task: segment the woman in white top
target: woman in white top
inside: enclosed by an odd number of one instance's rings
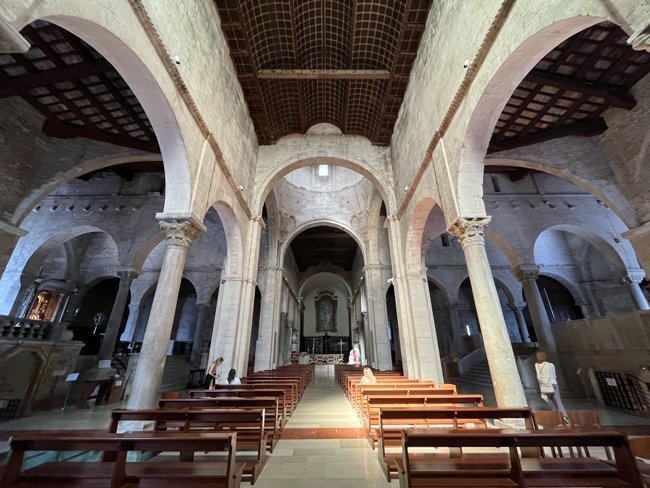
[[[236,371],[233,367],[231,370],[230,368],[228,375],[226,379],[222,384],[239,385],[241,385],[241,380],[237,377],[236,372]]]
[[[555,366],[547,360],[545,352],[537,352],[536,355],[537,360],[535,366],[536,375],[540,388],[541,397],[555,410],[559,410],[562,415],[564,421],[568,423],[568,417],[567,412],[561,400],[559,388],[557,381]]]

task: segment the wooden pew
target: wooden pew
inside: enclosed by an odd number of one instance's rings
[[[237,436],[237,450],[236,461],[244,464],[242,481],[247,481],[254,485],[266,462],[267,433],[265,429],[265,410],[261,409],[164,409],[138,410],[114,409],[111,416],[110,432],[116,432],[120,422],[128,421],[147,422],[154,422],[154,431],[165,432],[174,435],[179,432],[235,432]]]
[[[379,412],[381,408],[442,408],[446,407],[453,408],[457,408],[462,406],[475,407],[483,407],[483,395],[469,394],[462,395],[415,395],[378,397],[380,396],[367,395],[366,404],[366,410],[362,419],[362,424],[366,431],[370,445],[374,450],[376,441],[378,437],[379,421]]]
[[[203,398],[181,399],[163,399],[159,400],[159,408],[164,409],[177,409],[188,408],[193,409],[240,408],[244,409],[249,408],[264,408],[266,415],[265,427],[269,435],[267,441],[267,446],[272,453],[280,437],[281,432],[278,411],[278,402],[277,398],[267,397],[253,397],[249,398],[227,397],[219,398]]]
[[[402,470],[399,475],[400,487],[459,486],[474,487],[626,487],[641,488],[641,482],[626,437],[622,433],[606,430],[509,430],[489,429],[445,430],[441,429],[411,430],[402,430],[402,447],[403,453]],[[611,463],[593,458],[521,457],[519,449],[533,448],[541,450],[548,447],[572,447],[611,446],[615,453],[615,462]],[[438,452],[425,457],[423,450],[441,447],[458,448],[476,447],[481,448],[507,448],[508,455],[465,454],[459,458],[445,456]]]
[[[286,390],[279,388],[274,389],[264,388],[258,388],[259,385],[242,385],[230,386],[218,385],[212,390],[190,390],[189,393],[190,398],[205,398],[228,397],[273,397],[278,399],[280,429],[284,426],[290,414],[289,404],[287,398]]]
[[[151,488],[176,486],[238,488],[240,484],[243,465],[234,461],[237,445],[235,433],[179,433],[172,436],[158,432],[143,432],[123,434],[107,433],[76,433],[69,431],[33,431],[15,436],[11,442],[11,452],[1,485],[4,488],[66,488],[72,486],[85,486],[113,488],[147,487]],[[50,461],[26,470],[22,470],[22,462],[26,451],[98,451],[115,455],[113,461],[90,462]],[[223,455],[216,460],[211,457],[197,456],[185,461],[177,460],[170,456],[160,456],[166,452],[202,453],[209,452]],[[158,453],[148,461],[127,462],[127,452],[145,451]]]
[[[402,440],[401,431],[406,429],[453,428],[488,428],[488,420],[521,420],[527,429],[536,429],[531,410],[527,408],[473,408],[468,408],[380,408],[378,439],[378,456],[381,467],[388,481],[397,478],[402,466]],[[453,453],[457,456],[462,455],[462,450]],[[386,448],[391,448],[390,453]]]
[[[272,379],[266,378],[244,378],[242,381],[242,385],[248,386],[249,385],[255,385],[259,388],[266,389],[288,388],[286,397],[290,407],[290,413],[291,415],[294,411],[300,398],[299,389],[299,382],[296,380]]]
[[[397,385],[389,388],[383,385],[360,385],[357,389],[357,396],[355,397],[353,407],[357,412],[361,416],[366,409],[366,401],[369,396],[377,396],[381,397],[398,396],[423,395],[433,394],[440,395],[444,395],[448,396],[457,394],[455,387],[449,387],[443,388],[434,386],[433,384],[427,385],[416,384],[410,385]]]

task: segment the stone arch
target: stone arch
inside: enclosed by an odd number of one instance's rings
[[[435,199],[428,197],[423,197],[414,207],[409,219],[406,237],[405,253],[407,273],[415,273],[420,271],[423,265],[426,249],[423,249],[423,235],[427,220],[430,213],[436,204]]]
[[[449,305],[452,301],[449,291],[445,285],[440,281],[434,277],[432,277],[427,275],[426,277],[428,281],[440,290],[443,296],[446,305]]]
[[[482,194],[484,161],[492,134],[499,116],[511,95],[522,80],[545,55],[563,41],[582,30],[607,19],[603,17],[584,15],[564,19],[543,27],[515,48],[502,63],[483,89],[482,94],[471,115],[463,142],[458,173],[458,181],[462,180],[462,184],[457,184],[459,215],[466,216],[476,215],[476,209],[484,209]]]
[[[140,245],[135,254],[133,261],[133,266],[136,271],[141,271],[144,264],[147,258],[153,249],[161,242],[165,239],[165,234],[162,230],[149,237],[145,242]]]
[[[342,283],[346,290],[348,294],[348,296],[352,296],[352,290],[348,282],[343,278],[337,274],[325,271],[326,272],[320,272],[310,276],[307,278],[300,284],[298,292],[298,296],[305,296],[304,293],[310,282],[318,278],[319,275],[326,275],[330,277],[338,282]]]
[[[57,177],[50,180],[40,187],[34,190],[25,198],[20,203],[17,207],[10,220],[13,224],[18,225],[26,218],[30,211],[34,208],[47,196],[66,183],[82,175],[105,168],[122,164],[142,162],[157,161],[162,162],[162,156],[157,154],[146,155],[141,153],[127,156],[113,156],[98,158],[82,162],[68,171],[60,173]]]
[[[583,304],[587,303],[584,294],[577,285],[570,280],[566,278],[566,277],[548,270],[542,269],[544,270],[540,270],[539,275],[548,277],[552,278],[557,281],[566,288],[573,297],[577,305],[579,303]]]
[[[505,237],[496,232],[488,226],[485,229],[485,237],[497,246],[501,251],[506,256],[512,267],[522,264],[522,258],[508,242]]]
[[[238,276],[242,271],[244,246],[242,236],[242,232],[240,224],[231,205],[227,201],[220,200],[213,203],[211,207],[215,209],[221,221],[226,239],[226,260],[222,272],[222,276]]]
[[[256,187],[256,194],[250,207],[258,213],[261,213],[263,204],[272,188],[278,181],[289,173],[300,168],[317,164],[327,164],[344,167],[360,174],[372,182],[381,195],[389,211],[395,211],[397,206],[391,183],[374,167],[363,160],[349,155],[325,156],[315,155],[306,157],[300,156],[278,162],[260,179],[260,183]]]
[[[191,214],[191,197],[192,191],[189,158],[186,151],[185,141],[173,108],[168,98],[140,54],[136,53],[133,48],[137,43],[122,38],[116,33],[121,27],[110,25],[106,19],[113,20],[115,16],[105,16],[101,18],[91,18],[86,14],[90,11],[81,5],[69,4],[61,5],[49,1],[38,9],[22,16],[19,20],[19,29],[36,20],[44,20],[62,27],[85,41],[101,54],[118,71],[138,99],[153,127],[161,153],[167,182],[164,209],[164,213]]]
[[[566,224],[558,224],[544,229],[535,236],[535,243],[534,248],[536,247],[540,237],[544,232],[551,231],[561,231],[577,235],[595,247],[604,256],[608,263],[617,268],[626,269],[626,265],[624,260],[614,247],[607,242],[604,238],[593,231],[576,225]]]
[[[570,171],[567,166],[561,167],[551,166],[542,162],[527,160],[516,158],[507,158],[493,157],[485,159],[487,164],[498,166],[509,166],[530,169],[552,175],[571,183],[594,196],[603,202],[630,228],[635,227],[638,223],[633,211],[627,204],[624,197],[619,190],[610,187],[607,193],[600,187],[591,182],[585,178]]]
[[[333,227],[341,230],[347,233],[355,240],[361,251],[364,263],[367,263],[367,250],[366,250],[361,237],[355,230],[339,222],[327,220],[317,220],[306,223],[295,229],[293,231],[287,238],[283,244],[280,251],[281,261],[279,262],[284,262],[287,250],[288,250],[293,239],[301,233],[311,228],[320,226]]]
[[[27,273],[30,263],[34,263],[41,259],[45,259],[49,253],[57,247],[77,237],[87,234],[96,233],[100,233],[106,236],[114,249],[116,253],[119,263],[119,249],[112,235],[107,231],[95,226],[77,226],[58,232],[44,235],[33,247],[34,251],[19,265],[23,273]]]

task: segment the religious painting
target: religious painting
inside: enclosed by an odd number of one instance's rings
[[[46,290],[44,290],[39,292],[32,304],[28,317],[31,320],[52,321],[57,310],[61,296],[62,295]]]
[[[337,308],[337,302],[335,298],[328,294],[323,294],[316,297],[315,303],[316,317],[316,332],[336,332],[337,328],[336,320]]]

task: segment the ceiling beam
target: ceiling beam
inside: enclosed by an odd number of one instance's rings
[[[135,139],[111,134],[100,131],[92,127],[84,126],[75,126],[70,124],[66,124],[57,120],[49,119],[43,125],[42,129],[43,133],[50,137],[65,139],[79,137],[112,144],[119,146],[127,147],[153,153],[159,153],[160,151],[156,141],[145,142]]]
[[[604,132],[608,127],[602,118],[595,118],[572,124],[565,125],[551,129],[538,132],[521,137],[515,137],[502,140],[492,140],[487,153],[492,153],[512,149],[543,142],[567,136],[575,136],[586,137],[598,135]]]
[[[103,58],[95,61],[80,63],[62,68],[55,68],[35,73],[30,73],[23,75],[10,78],[3,77],[0,81],[0,98],[4,98],[14,96],[20,96],[19,90],[22,90],[42,86],[49,86],[59,82],[72,81],[85,77],[104,73],[108,71],[115,71],[109,62]]]
[[[610,86],[571,78],[571,77],[545,72],[541,70],[533,70],[526,76],[525,80],[540,84],[552,86],[566,90],[571,90],[583,93],[590,96],[596,96],[605,99],[607,104],[611,106],[628,110],[632,109],[636,105],[636,101],[633,97]]]
[[[257,78],[262,79],[285,79],[306,80],[329,79],[357,80],[361,79],[366,80],[381,80],[390,79],[390,72],[386,70],[365,70],[343,69],[339,70],[297,69],[264,69],[257,71]]]

